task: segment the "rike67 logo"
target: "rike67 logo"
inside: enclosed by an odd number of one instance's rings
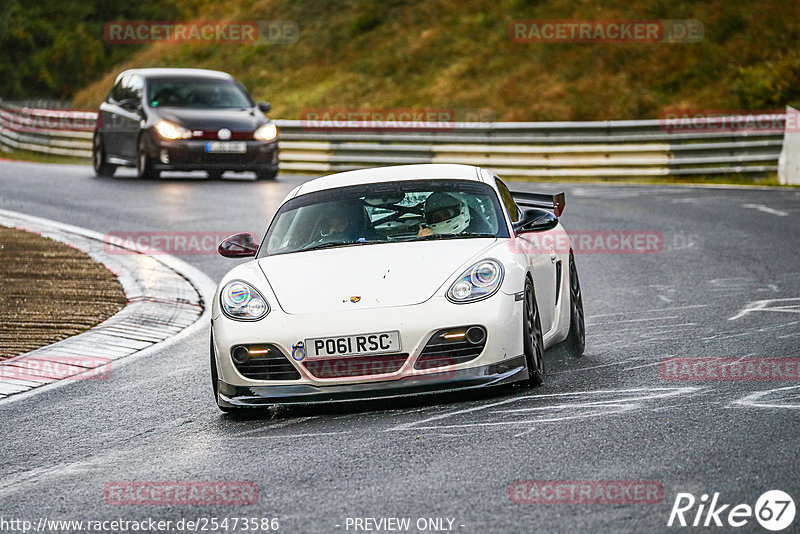
[[[692,493],[677,493],[671,512],[666,526],[696,527],[725,526],[737,528],[750,524],[753,518],[764,528],[771,531],[781,531],[793,524],[796,510],[795,504],[791,496],[781,490],[771,490],[764,493],[757,499],[754,507],[744,503],[735,505],[722,503],[718,492],[714,493],[709,502],[709,494],[703,494],[698,501]]]

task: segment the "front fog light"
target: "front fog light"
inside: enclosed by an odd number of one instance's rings
[[[222,290],[220,294],[220,302],[223,313],[230,318],[237,320],[252,321],[263,318],[270,310],[269,306],[261,294],[251,285],[242,281],[236,280],[227,284]]]

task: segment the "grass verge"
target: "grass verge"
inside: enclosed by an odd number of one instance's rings
[[[92,163],[89,158],[75,157],[55,155],[30,151],[12,150],[3,149],[0,153],[0,159],[7,159],[17,161],[42,163],[69,164],[83,165]]]
[[[12,357],[83,332],[114,315],[126,305],[127,301],[121,284],[111,272],[84,252],[37,234],[0,226],[0,296],[0,360]]]

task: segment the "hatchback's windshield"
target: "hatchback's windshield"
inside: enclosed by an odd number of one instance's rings
[[[450,180],[419,180],[363,185],[327,190],[300,196],[284,204],[276,215],[268,231],[258,256],[281,254],[323,248],[352,245],[423,240],[500,237],[508,237],[508,232],[496,194],[488,185],[477,182]]]
[[[230,80],[187,78],[165,78],[148,80],[147,96],[150,107],[213,108],[211,109],[247,108],[253,105],[251,100],[244,90],[237,84]]]

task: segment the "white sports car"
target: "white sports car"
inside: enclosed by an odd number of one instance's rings
[[[465,165],[434,164],[388,167],[345,172],[311,180],[291,190],[274,217],[259,247],[251,234],[237,234],[218,246],[223,257],[256,257],[232,269],[221,281],[212,304],[211,370],[214,393],[219,407],[225,411],[288,403],[304,403],[377,398],[498,385],[518,381],[539,385],[545,377],[544,351],[558,344],[576,357],[584,351],[584,321],[580,286],[569,239],[557,219],[564,207],[564,196],[512,192],[492,171]],[[518,206],[539,206],[523,211]]]

